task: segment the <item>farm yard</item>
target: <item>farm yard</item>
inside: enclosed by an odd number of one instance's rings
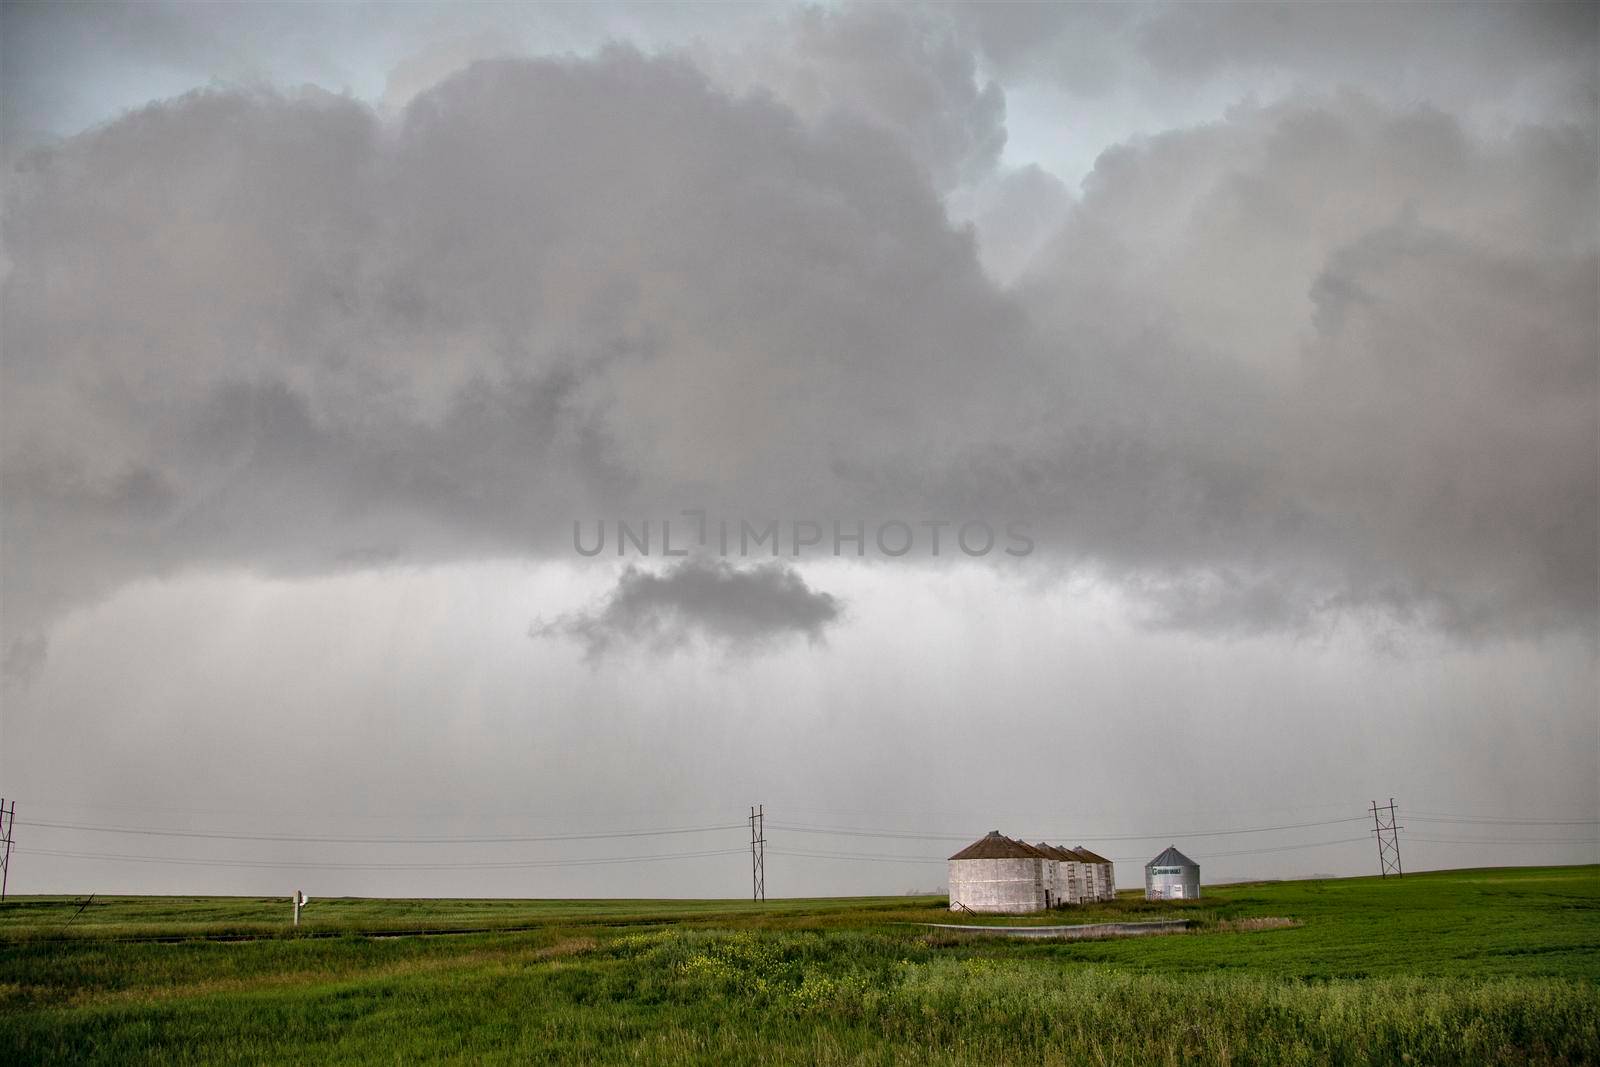
[[[978,937],[925,925],[952,922],[944,897],[737,901],[314,900],[293,930],[286,898],[28,898],[0,907],[0,1063],[373,1063],[377,1062],[1246,1064],[1487,1063],[1579,1064],[1600,1061],[1600,867],[1463,870],[1376,878],[1207,886],[1203,901],[1147,901],[1130,889],[1113,901],[1022,917],[985,916],[974,924],[1032,925],[1181,918],[1192,921],[1186,934],[1080,941]]]

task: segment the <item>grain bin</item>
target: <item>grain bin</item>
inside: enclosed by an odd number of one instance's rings
[[[949,906],[952,911],[1019,913],[1043,910],[1047,905],[1047,865],[1054,862],[1042,852],[1027,843],[1004,836],[995,830],[949,858]]]
[[[1186,899],[1198,899],[1201,894],[1199,865],[1172,846],[1170,846],[1145,865],[1147,900]]]

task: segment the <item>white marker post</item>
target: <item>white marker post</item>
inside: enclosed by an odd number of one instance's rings
[[[303,906],[308,903],[310,898],[298,889],[291,898],[293,906],[293,920],[295,928],[299,926],[300,918],[300,911]]]

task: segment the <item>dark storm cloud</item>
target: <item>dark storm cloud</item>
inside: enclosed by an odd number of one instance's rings
[[[953,414],[992,424],[1011,392],[1004,374],[971,389],[969,353],[1019,348],[1021,321],[985,284],[966,235],[950,231],[916,164],[861,124],[829,123],[811,131],[774,103],[727,99],[687,65],[615,49],[594,61],[486,62],[417,99],[392,129],[361,104],[322,93],[203,92],[148,108],[27,159],[14,176],[7,207],[4,568],[8,628],[15,633],[138,576],[212,564],[300,572],[373,555],[437,558],[554,551],[571,516],[605,509],[733,500],[756,512],[829,497],[829,461],[919,442],[935,449]]]
[[[1302,613],[1384,611],[1464,633],[1523,631],[1593,619],[1596,596],[1596,147],[1592,129],[1526,127],[1500,139],[1473,138],[1453,118],[1431,109],[1397,113],[1348,94],[1236,110],[1227,122],[1155,137],[1106,153],[1046,261],[1022,286],[1035,322],[1064,341],[1064,373],[1073,390],[1055,458],[1038,479],[1059,489],[1078,544],[1088,546],[1187,623],[1276,627]]]
[[[687,62],[612,49],[593,59],[482,62],[418,96],[394,122],[344,96],[213,90],[150,106],[21,161],[7,185],[2,569],[9,641],[135,578],[211,565],[308,574],[378,560],[561,556],[576,516],[673,514],[687,506],[730,514],[1028,520],[1041,562],[1100,571],[1146,601],[1156,621],[1204,629],[1295,629],[1368,612],[1463,633],[1531,632],[1593,620],[1596,599],[1595,138],[1592,125],[1533,124],[1488,138],[1437,109],[1398,108],[1354,93],[1302,96],[1107,150],[1075,203],[1038,173],[1018,188],[1064,222],[1020,284],[1002,293],[979,267],[973,233],[950,226],[934,184],[943,169],[992,163],[997,111],[970,64],[936,36],[887,61],[889,88],[796,112],[797,89],[734,97]],[[866,76],[879,14],[805,16],[796,63]],[[927,62],[941,73],[901,95],[899,75]]]
[[[696,637],[732,651],[750,651],[795,636],[820,641],[826,628],[840,618],[843,604],[832,595],[811,588],[792,567],[776,562],[739,568],[724,560],[689,558],[657,572],[629,565],[604,601],[590,610],[535,623],[530,632],[535,637],[565,637],[582,642],[590,659],[599,658],[618,645],[642,645],[660,651],[682,647]]]

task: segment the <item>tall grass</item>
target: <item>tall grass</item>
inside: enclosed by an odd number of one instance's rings
[[[851,902],[753,909],[708,903],[684,906],[676,920],[666,903],[537,902],[486,908],[498,919],[539,920],[528,929],[431,938],[287,937],[240,943],[133,943],[90,937],[50,940],[26,923],[0,942],[0,1063],[460,1063],[1277,1064],[1600,1064],[1600,880],[1592,868],[1550,872],[1464,872],[1400,885],[1364,882],[1237,887],[1186,913],[1202,919],[1202,933],[1086,944],[955,938],[901,920],[936,917],[927,903]],[[389,902],[354,902],[343,921],[383,923]],[[142,908],[108,908],[101,929],[115,929]],[[428,902],[392,902],[419,922]],[[232,921],[223,903],[211,901],[219,923]]]
[[[1204,1064],[1582,1064],[1600,1057],[1600,986],[1559,978],[1389,978],[1288,981],[1241,973],[1159,975],[996,955],[952,954],[919,939],[866,932],[665,931],[600,939],[493,936],[467,950],[434,954],[402,954],[364,971],[247,973],[177,989],[107,990],[7,1017],[0,1055],[6,1062],[193,1063],[296,1062],[626,1062]]]

